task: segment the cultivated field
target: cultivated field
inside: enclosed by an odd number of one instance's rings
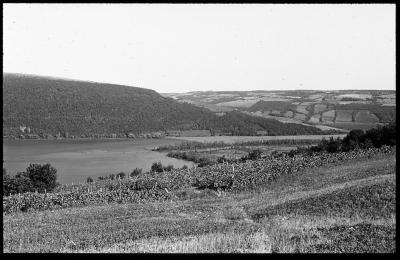
[[[286,118],[292,119],[296,123],[309,123],[312,125],[317,123],[317,117],[322,116],[319,124],[330,126],[336,122],[356,122],[363,123],[363,130],[377,126],[372,123],[388,123],[395,118],[395,114],[396,98],[395,91],[357,91],[353,90],[333,91],[281,91],[277,92],[259,91],[240,91],[232,92],[228,95],[222,92],[203,92],[199,93],[175,95],[173,96],[179,100],[185,100],[198,101],[202,104],[209,103],[213,105],[213,111],[217,111],[215,107],[228,105],[232,109],[243,112],[252,112],[253,114],[268,118],[272,118],[285,123]],[[343,130],[349,130],[354,129],[354,125],[350,124],[340,124],[336,125]],[[357,120],[357,113],[361,113]],[[364,124],[369,122],[369,126]],[[369,112],[368,116],[365,112]]]
[[[337,110],[336,121],[337,122],[352,122],[353,120],[352,113],[354,112],[351,110]]]
[[[365,123],[378,123],[379,121],[379,119],[373,114],[372,114],[368,111],[360,111],[356,113],[355,120],[356,122]]]

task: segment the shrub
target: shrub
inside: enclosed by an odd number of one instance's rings
[[[261,150],[255,149],[257,150],[254,150],[250,151],[250,152],[247,157],[247,159],[252,160],[256,160],[261,158],[261,154],[262,154]]]
[[[173,165],[169,165],[165,167],[163,167],[164,172],[165,171],[170,171],[174,169]]]
[[[159,172],[159,173],[164,171],[163,167],[160,161],[158,162],[154,162],[151,167],[151,172]]]
[[[142,169],[138,168],[136,168],[130,173],[130,177],[132,177],[140,175],[142,173]]]
[[[31,180],[25,176],[21,174],[20,174],[13,178],[7,178],[3,180],[3,196],[6,196],[19,193],[32,192],[36,189],[35,188]]]
[[[198,162],[199,162],[199,166],[198,164],[199,167],[204,167],[209,165],[213,165],[214,164],[212,160],[208,158],[203,157],[201,158],[200,158]]]
[[[118,173],[116,176],[118,179],[124,179],[126,176],[127,175],[123,172]]]
[[[30,164],[25,172],[17,174],[16,178],[25,177],[29,179],[32,183],[34,190],[35,190],[41,193],[47,191],[51,192],[59,184],[56,182],[57,178],[57,170],[48,163],[43,165],[37,164]]]
[[[326,148],[326,152],[327,151],[331,153],[335,153],[340,151],[341,147],[341,140],[339,138],[336,140],[333,139],[333,137],[331,137],[327,144]]]

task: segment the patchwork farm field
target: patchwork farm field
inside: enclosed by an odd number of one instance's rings
[[[370,113],[370,111],[360,111],[358,112],[357,112],[355,117],[355,121],[361,123],[377,123],[379,122],[379,118],[373,114]]]
[[[85,205],[60,209],[7,213],[3,212],[3,252],[70,252],[97,253],[124,252],[128,253],[141,252],[184,252],[291,253],[319,253],[323,252],[352,253],[378,252],[383,253],[395,253],[396,210],[395,183],[396,153],[394,148],[391,152],[377,153],[353,153],[350,160],[344,160],[282,175],[274,181],[250,189],[238,190],[227,190],[197,189],[187,186],[175,191],[169,190],[178,197],[160,201],[148,201],[141,203],[118,202],[101,205]],[[238,177],[245,164],[236,166]],[[262,164],[262,161],[256,161],[251,164]]]
[[[375,123],[368,123],[350,122],[336,122],[332,124],[332,126],[338,128],[342,128],[352,130],[356,129],[367,130],[377,126],[377,124]]]
[[[360,123],[361,129],[368,129],[380,124],[388,123],[396,117],[396,98],[395,91],[377,91],[373,90],[357,91],[353,90],[331,91],[319,91],[297,90],[295,91],[239,91],[226,93],[224,92],[201,92],[178,94],[163,94],[172,97],[178,100],[191,102],[195,105],[195,101],[205,103],[211,103],[216,107],[209,108],[213,111],[217,111],[216,106],[233,109],[244,112],[251,112],[253,115],[268,118],[272,118],[282,122],[287,122],[290,118],[292,123],[306,124],[319,128],[317,125],[326,125],[328,128],[333,126],[345,130],[351,130],[356,128],[357,124],[346,124],[352,122]]]
[[[353,111],[351,110],[337,110],[336,121],[337,122],[352,122],[353,120],[353,115],[352,117]]]

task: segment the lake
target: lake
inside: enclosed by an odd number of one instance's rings
[[[112,139],[90,140],[78,139],[80,140],[3,140],[3,167],[7,168],[7,173],[13,175],[26,169],[30,163],[49,163],[57,169],[58,181],[63,184],[71,183],[84,182],[89,176],[96,180],[98,176],[104,176],[113,173],[118,173],[122,171],[129,174],[134,168],[141,168],[145,171],[149,170],[153,162],[161,161],[163,165],[167,165],[171,164],[175,167],[181,167],[186,164],[189,167],[195,165],[191,162],[185,161],[167,157],[165,153],[151,151],[151,149],[157,146],[182,142],[181,141],[170,139]]]

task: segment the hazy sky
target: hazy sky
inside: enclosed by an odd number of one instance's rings
[[[184,4],[180,5],[130,4],[4,4],[3,9],[3,71],[54,76],[143,87],[162,92],[177,92],[219,90],[361,89],[395,89],[395,5],[286,5],[264,4],[202,5]]]

